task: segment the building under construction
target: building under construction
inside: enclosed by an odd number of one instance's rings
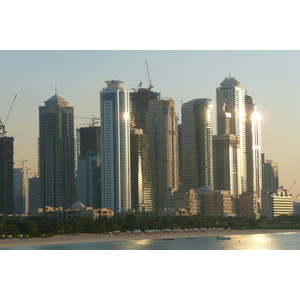
[[[86,206],[96,208],[101,208],[101,193],[100,174],[101,176],[100,167],[100,126],[94,126],[93,122],[93,126],[77,128],[77,173],[77,201],[82,203]]]
[[[0,136],[0,214],[13,214],[13,164],[14,142],[14,138],[12,137]]]
[[[131,113],[131,119],[132,123],[134,123],[136,128],[140,128],[144,130],[145,122],[149,104],[150,101],[156,99],[160,99],[161,94],[156,92],[152,92],[150,88],[141,88],[136,91],[130,93]]]

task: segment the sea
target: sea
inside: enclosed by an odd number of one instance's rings
[[[172,240],[164,240],[165,236],[156,236],[154,235],[148,238],[141,237],[141,239],[132,240],[116,241],[68,244],[31,246],[4,248],[0,248],[0,250],[143,250],[147,251],[156,250],[234,250],[300,250],[300,232],[283,232],[281,233],[275,233],[232,235],[230,240],[219,240],[214,236],[205,236],[201,235],[189,239],[185,236],[179,235]]]

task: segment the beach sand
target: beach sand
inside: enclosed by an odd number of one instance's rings
[[[35,238],[21,239],[17,238],[11,239],[0,239],[0,248],[24,247],[29,246],[52,245],[67,244],[84,243],[103,242],[107,242],[127,240],[137,240],[141,239],[162,238],[184,238],[188,237],[211,236],[216,236],[221,235],[228,236],[239,235],[260,234],[283,233],[300,232],[300,230],[296,229],[263,229],[251,230],[245,229],[247,230],[233,230],[229,231],[227,230],[217,231],[199,232],[165,233],[147,234],[143,232],[139,234],[133,234],[119,233],[118,235],[96,234],[89,234],[67,235],[57,235],[53,237],[49,238]]]

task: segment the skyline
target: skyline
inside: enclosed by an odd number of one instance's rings
[[[29,173],[31,178],[37,170],[38,107],[43,106],[45,101],[52,97],[57,89],[57,94],[68,102],[70,107],[74,107],[75,116],[88,117],[100,117],[100,91],[106,86],[105,81],[114,79],[124,81],[123,86],[130,92],[142,82],[142,87],[149,87],[145,60],[148,61],[150,78],[154,87],[152,91],[160,93],[162,97],[171,97],[175,102],[175,109],[181,124],[181,104],[197,98],[211,98],[213,106],[213,134],[216,134],[216,87],[228,76],[234,77],[253,99],[262,118],[262,151],[266,158],[278,163],[279,171],[279,184],[288,190],[296,180],[297,182],[290,191],[295,199],[300,190],[300,143],[297,139],[297,110],[298,106],[296,86],[300,79],[297,69],[300,61],[300,51],[273,51],[261,50],[257,51],[187,50],[158,50],[152,51],[140,50],[126,51],[118,50],[108,51],[104,50],[96,51],[59,51],[0,51],[0,66],[4,75],[0,85],[0,97],[1,105],[0,118],[4,123],[15,95],[18,95],[6,124],[7,135],[15,138],[14,168],[21,167],[21,159],[28,160],[24,165],[31,169]],[[87,125],[89,120],[75,117],[75,128]]]

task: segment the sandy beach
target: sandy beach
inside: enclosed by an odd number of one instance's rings
[[[260,234],[285,233],[300,232],[300,230],[296,229],[281,230],[273,229],[259,229],[255,230],[233,230],[229,231],[227,230],[217,231],[199,232],[163,233],[147,234],[143,232],[139,234],[133,234],[120,233],[116,235],[98,234],[89,234],[67,235],[57,235],[53,237],[49,238],[35,238],[21,239],[17,238],[11,239],[0,239],[0,248],[6,248],[31,246],[48,245],[70,244],[83,243],[103,242],[107,242],[127,240],[150,239],[154,238],[158,239],[171,238],[180,238],[206,236],[216,236],[220,235],[229,236],[239,235]]]

